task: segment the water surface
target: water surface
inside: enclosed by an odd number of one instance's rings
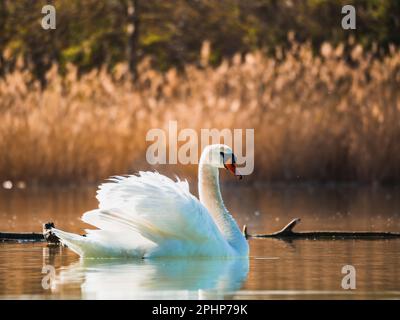
[[[298,240],[290,242],[274,239],[250,240],[250,259],[189,259],[129,260],[82,260],[68,249],[41,243],[0,243],[0,298],[67,299],[225,299],[327,299],[400,298],[400,240]],[[303,220],[296,230],[390,231],[400,231],[400,188],[381,188],[297,186],[272,186],[262,185],[242,186],[232,184],[223,186],[223,193],[226,204],[240,225],[247,224],[250,233],[276,232],[294,217],[299,217]],[[52,220],[61,229],[82,233],[89,227],[79,220],[82,213],[96,207],[95,188],[63,189],[17,190],[0,190],[0,231],[40,231],[42,223]],[[341,285],[343,276],[341,270],[344,265],[353,265],[356,269],[356,290],[343,290]],[[45,289],[42,284],[43,280],[42,267],[54,266],[55,274],[52,287]]]

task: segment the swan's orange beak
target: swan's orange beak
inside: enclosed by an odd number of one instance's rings
[[[236,164],[234,158],[235,157],[233,157],[231,162],[233,163],[226,163],[224,160],[224,167],[235,176],[236,176],[240,179],[244,178],[242,176],[242,175],[237,174],[236,170],[237,168],[236,169]]]

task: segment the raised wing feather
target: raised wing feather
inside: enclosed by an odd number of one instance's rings
[[[143,237],[155,243],[159,243],[165,240],[175,239],[201,242],[209,240],[224,241],[223,237],[215,223],[204,206],[190,193],[187,181],[174,181],[156,172],[140,172],[139,175],[123,176],[117,176],[110,179],[111,181],[101,185],[97,193],[97,198],[99,202],[99,209],[85,213],[82,219],[86,222],[102,229],[111,231],[124,229],[133,231],[138,233]]]

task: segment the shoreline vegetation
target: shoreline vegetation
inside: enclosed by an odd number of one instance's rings
[[[255,132],[255,172],[244,180],[284,181],[291,182],[312,181],[317,182],[400,183],[400,49],[392,45],[387,55],[378,58],[374,49],[367,51],[357,44],[353,44],[349,55],[344,53],[345,45],[322,44],[319,54],[315,55],[311,44],[292,42],[290,49],[284,50],[277,48],[274,56],[265,55],[261,50],[225,59],[216,67],[207,65],[209,50],[202,51],[201,63],[185,65],[182,72],[174,68],[162,73],[151,66],[150,60],[144,58],[138,66],[136,83],[131,83],[128,64],[119,64],[110,72],[104,69],[91,71],[80,76],[76,67],[68,64],[65,76],[61,76],[55,64],[46,75],[47,85],[43,90],[40,83],[21,67],[0,79],[0,182],[7,181],[32,185],[95,183],[113,175],[151,169],[177,174],[182,178],[196,178],[197,165],[166,165],[153,167],[146,163],[146,149],[153,142],[146,142],[146,132],[154,127],[166,130],[169,121],[176,120],[179,128],[192,128],[199,132],[201,128],[253,128]]]

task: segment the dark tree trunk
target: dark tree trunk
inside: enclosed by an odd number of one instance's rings
[[[133,80],[137,80],[137,74],[138,52],[138,48],[139,32],[140,24],[139,15],[140,11],[139,6],[139,0],[131,0],[130,4],[128,8],[128,20],[131,28],[128,43],[128,55],[129,67]]]
[[[7,16],[6,5],[6,1],[0,1],[0,32],[2,36],[0,36],[0,76],[2,76],[5,74],[6,70],[5,60],[3,54],[4,49],[6,44],[6,39],[4,39],[5,33],[5,28]]]

